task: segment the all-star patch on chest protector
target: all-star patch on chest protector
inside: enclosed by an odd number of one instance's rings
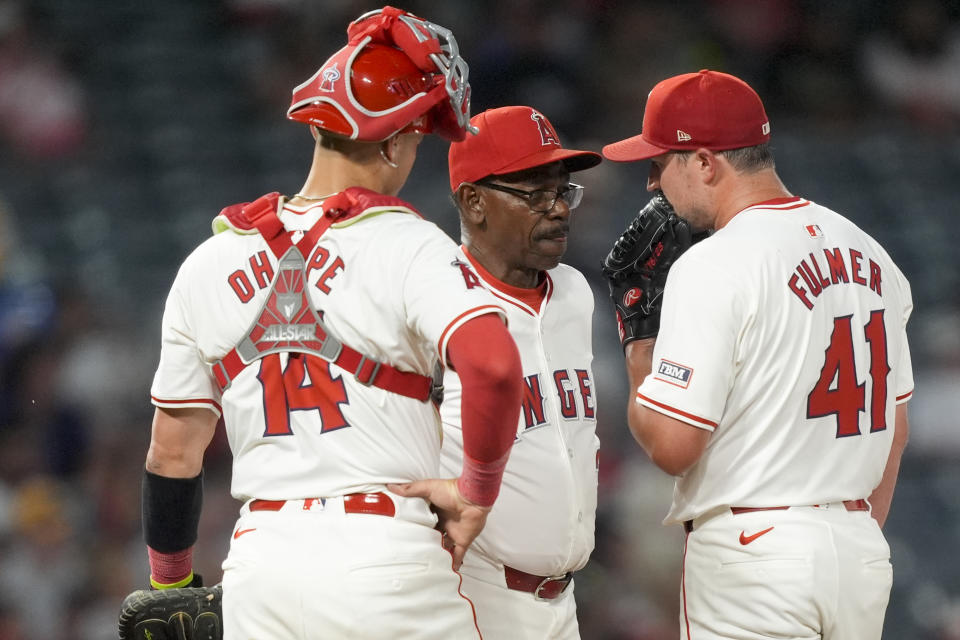
[[[311,354],[351,372],[358,381],[423,401],[430,399],[437,391],[433,379],[416,373],[400,371],[365,355],[345,345],[329,332],[321,316],[312,306],[306,292],[307,279],[304,251],[310,251],[322,235],[334,222],[343,221],[362,213],[363,207],[338,208],[339,201],[331,197],[329,207],[319,221],[294,244],[277,215],[279,195],[269,194],[244,207],[241,212],[247,221],[235,219],[230,221],[240,228],[253,227],[259,231],[280,261],[267,297],[253,324],[238,345],[213,366],[213,372],[222,391],[226,389],[237,374],[249,364],[271,353],[296,352]],[[348,200],[347,204],[355,204],[355,200]]]

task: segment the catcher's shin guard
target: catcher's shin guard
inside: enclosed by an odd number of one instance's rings
[[[119,640],[222,640],[222,588],[219,584],[209,588],[194,587],[160,590],[137,590],[127,596],[122,604],[119,619]]]

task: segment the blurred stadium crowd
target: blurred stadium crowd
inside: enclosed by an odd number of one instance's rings
[[[284,119],[290,91],[345,41],[346,22],[377,5],[349,0],[0,0],[0,640],[105,640],[116,637],[116,614],[125,593],[147,584],[146,556],[140,535],[139,488],[152,411],[148,390],[158,356],[160,313],[177,265],[209,232],[209,220],[225,205],[275,190],[291,194],[302,184],[313,144],[303,128]],[[846,213],[882,242],[912,281],[916,307],[910,327],[917,390],[910,407],[913,431],[887,529],[896,577],[884,636],[893,639],[960,640],[960,338],[960,3],[935,0],[680,0],[673,2],[600,0],[452,0],[442,3],[412,0],[398,5],[452,29],[470,66],[474,112],[504,104],[528,104],[545,111],[568,146],[592,149],[639,131],[645,95],[659,79],[711,67],[745,77],[767,102],[779,170],[791,191]],[[590,565],[577,578],[581,631],[585,640],[656,640],[676,638],[682,531],[661,527],[673,482],[648,463],[626,428],[622,355],[597,264],[619,232],[643,202],[646,165],[604,165],[581,176],[588,191],[574,218],[569,263],[586,272],[596,295],[595,343],[602,467],[596,551]],[[216,582],[238,505],[228,495],[230,452],[220,436],[208,451],[204,511],[195,562],[208,583]],[[445,146],[429,139],[403,195],[455,238],[459,233],[446,188]]]

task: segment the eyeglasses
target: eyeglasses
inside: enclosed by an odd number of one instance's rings
[[[526,200],[531,210],[538,213],[550,213],[556,205],[558,199],[562,199],[567,205],[570,210],[577,208],[581,202],[584,188],[579,184],[570,183],[555,190],[539,189],[529,191],[490,182],[476,182],[477,185],[486,187],[520,197]]]

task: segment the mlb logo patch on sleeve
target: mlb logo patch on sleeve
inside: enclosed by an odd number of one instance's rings
[[[661,359],[657,366],[656,372],[654,378],[684,388],[688,388],[692,374],[692,369],[665,359]]]

